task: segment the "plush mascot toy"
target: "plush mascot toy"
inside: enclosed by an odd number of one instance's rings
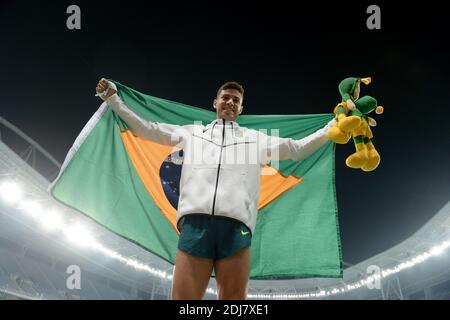
[[[356,151],[345,160],[348,167],[360,169],[367,172],[375,170],[378,166],[380,162],[380,155],[376,150],[371,140],[373,136],[370,126],[376,126],[376,121],[367,115],[375,110],[376,114],[383,114],[383,107],[377,105],[376,99],[370,96],[359,97],[360,93],[360,86],[361,82],[367,85],[371,82],[371,78],[361,78],[351,77],[343,80],[339,85],[339,91],[342,97],[342,102],[337,105],[334,110],[336,117],[336,124],[329,129],[328,134],[329,138],[336,143],[341,144],[346,144],[352,136]]]

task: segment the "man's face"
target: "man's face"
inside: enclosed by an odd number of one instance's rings
[[[217,118],[222,118],[229,121],[235,121],[236,119],[242,111],[243,107],[242,106],[242,101],[243,97],[239,91],[235,89],[226,89],[221,91],[219,95],[214,101],[213,105],[217,112]]]

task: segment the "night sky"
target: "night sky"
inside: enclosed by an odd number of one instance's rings
[[[345,158],[355,150],[352,143],[336,146],[336,179],[341,236],[344,261],[354,264],[388,249],[413,234],[450,199],[450,120],[447,113],[450,103],[450,72],[447,18],[444,8],[427,1],[425,7],[406,2],[397,8],[381,4],[381,30],[368,30],[366,24],[368,3],[335,7],[318,1],[316,6],[280,1],[269,3],[259,2],[182,2],[166,1],[150,5],[140,1],[104,2],[103,6],[77,1],[40,2],[0,1],[0,115],[24,131],[61,162],[80,131],[102,102],[94,96],[96,83],[103,75],[144,93],[212,110],[212,101],[219,86],[229,80],[236,80],[245,86],[244,113],[249,114],[297,114],[330,113],[341,98],[337,88],[339,81],[348,76],[372,76],[373,82],[368,86],[362,85],[362,93],[374,96],[385,109],[384,115],[375,115],[378,125],[374,130],[374,143],[383,159],[378,169],[370,174],[345,167]],[[75,3],[81,7],[81,30],[67,30],[66,25],[66,7]]]

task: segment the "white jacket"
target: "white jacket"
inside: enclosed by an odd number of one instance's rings
[[[328,141],[327,132],[329,127],[334,124],[334,120],[330,121],[325,127],[300,140],[270,136],[255,130],[241,127],[235,122],[217,119],[205,126],[199,124],[181,126],[147,121],[128,108],[116,93],[105,101],[125,122],[133,133],[143,139],[151,140],[161,144],[177,146],[183,149],[184,157],[180,181],[180,192],[177,215],[177,226],[180,231],[183,221],[182,216],[194,213],[229,217],[243,222],[253,233],[255,228],[260,187],[260,179],[262,167],[270,160],[280,160],[291,159],[299,162],[310,155]]]

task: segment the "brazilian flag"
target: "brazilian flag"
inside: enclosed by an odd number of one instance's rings
[[[179,182],[183,158],[183,150],[141,139],[133,135],[124,122],[104,103],[83,128],[69,152],[58,176],[49,189],[54,198],[86,215],[108,229],[173,264],[175,260],[179,235],[175,223],[179,192]],[[311,156],[300,162],[285,160],[279,162],[278,166],[266,166],[263,170],[272,170],[271,174],[262,174],[256,227],[252,240],[250,278],[255,279],[272,279],[310,277],[342,277],[342,260],[336,202],[334,156],[334,143],[328,142]],[[118,94],[129,108],[150,121],[181,125],[186,125],[201,122],[205,125],[216,119],[214,112],[143,94],[114,81],[118,89]],[[279,130],[279,136],[300,139],[323,127],[332,118],[332,114],[308,115],[243,115],[238,118],[239,126],[256,129]]]

